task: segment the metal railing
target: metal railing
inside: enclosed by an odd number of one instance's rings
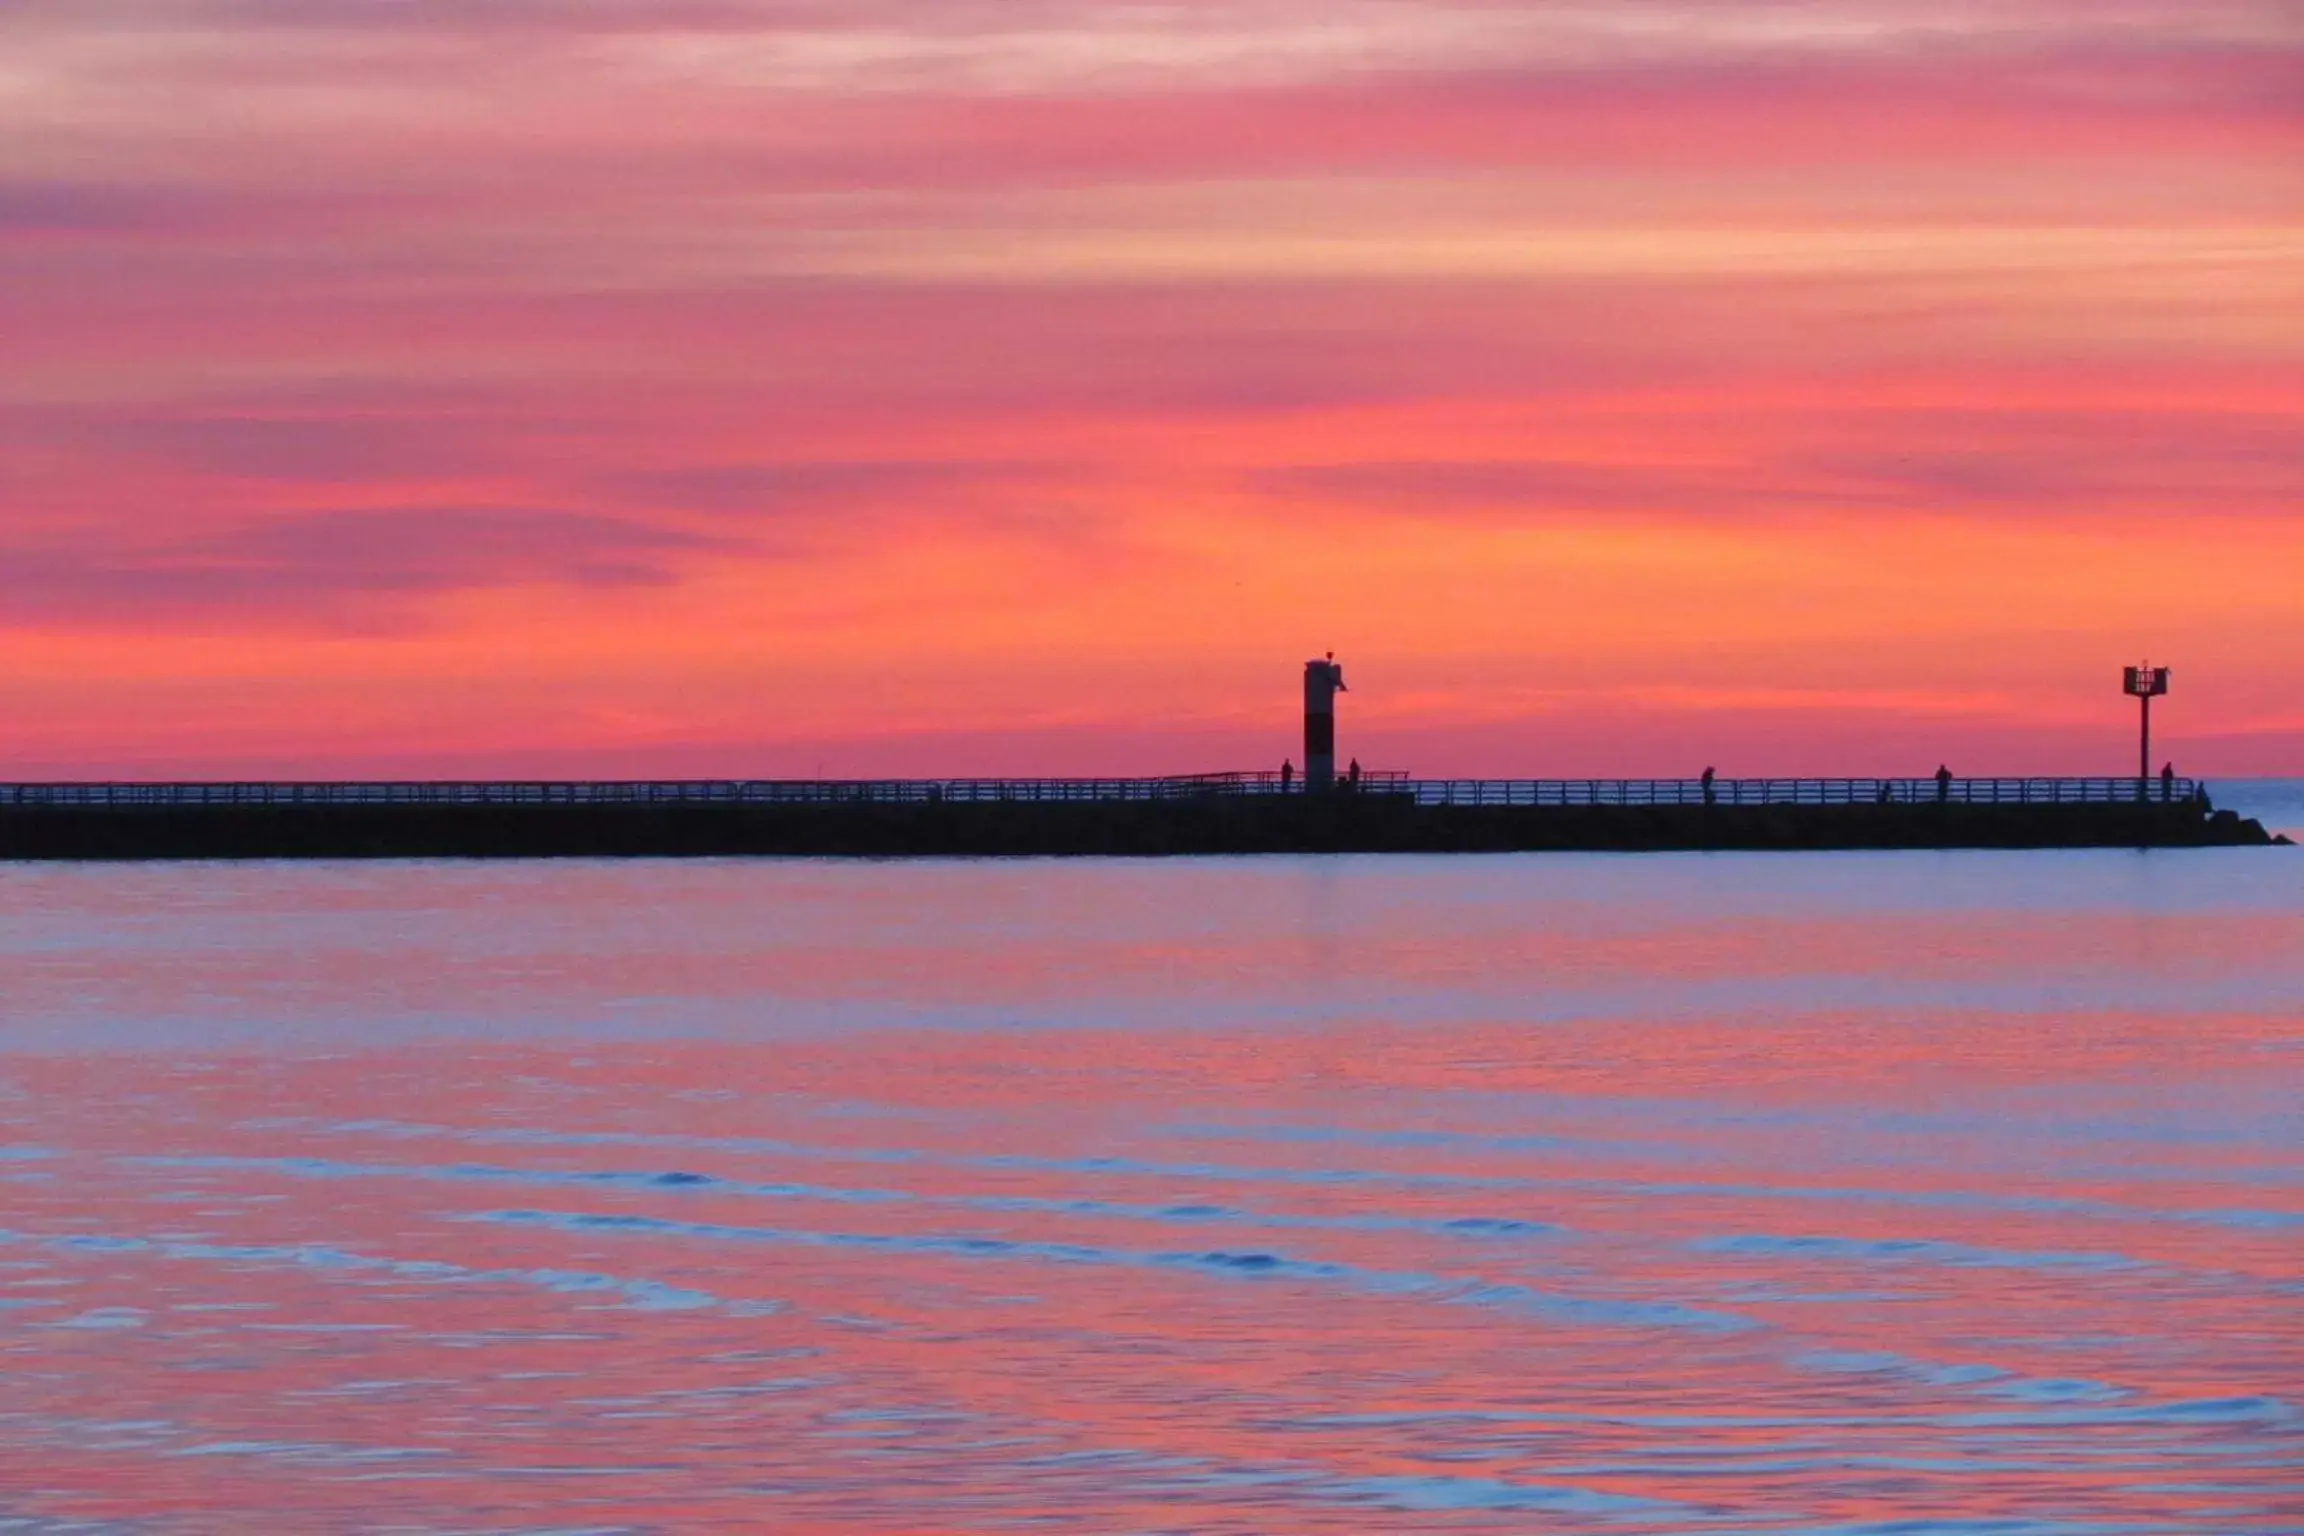
[[[693,781],[111,782],[0,784],[0,806],[130,810],[211,807],[532,806],[664,806],[1044,803],[1175,800],[1306,793],[1302,780],[1285,781],[1275,772],[1126,779],[977,779],[816,781],[734,780]],[[1475,807],[1818,806],[1954,804],[2024,805],[2101,804],[2191,800],[2200,788],[2194,779],[2080,778],[1715,779],[1416,780],[1401,772],[1363,773],[1356,788],[1339,785],[1340,794],[1412,798],[1418,805]]]
[[[0,786],[0,805],[89,808],[466,806],[815,805],[1170,800],[1255,791],[1254,776],[1211,775],[1166,779],[984,779],[819,781],[483,781],[155,783],[61,783]]]
[[[1615,780],[1417,780],[1408,785],[1420,804],[1439,806],[1782,806],[1963,804],[2024,805],[2136,803],[2140,799],[2182,801],[2193,799],[2199,786],[2192,779],[2082,778],[1954,778],[1944,782],[1931,778],[1849,779],[1715,779]]]

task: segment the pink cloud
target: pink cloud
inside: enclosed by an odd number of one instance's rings
[[[1962,642],[1967,691],[2006,641],[2074,658],[2173,631],[2236,682],[2215,703],[2226,739],[2256,741],[2304,657],[2246,637],[2262,594],[2137,621],[2130,579],[2231,580],[2230,555],[2175,535],[2197,516],[2278,550],[2304,489],[2291,293],[2304,45],[2276,6],[2163,0],[1636,6],[1250,3],[1156,8],[1033,0],[603,0],[375,5],[342,0],[19,0],[0,20],[0,325],[11,359],[0,393],[0,714],[56,719],[131,754],[193,685],[105,648],[127,635],[215,640],[205,664],[256,699],[235,752],[291,751],[312,712],[293,637],[337,634],[381,673],[370,752],[458,680],[461,741],[496,762],[526,734],[609,760],[647,738],[749,741],[718,700],[752,697],[793,723],[851,708],[857,757],[889,772],[951,735],[941,701],[873,681],[890,657],[934,645],[1021,723],[964,737],[992,769],[1021,753],[1090,768],[1113,668],[1189,696],[1219,647],[1294,650],[1325,625],[1400,655],[1471,608],[1501,615],[1437,648],[1509,668],[1558,651],[1509,535],[1578,533],[1593,564],[1559,600],[1614,581],[1625,529],[1740,530],[1717,575],[1675,570],[1675,607],[1627,582],[1607,619],[1634,635],[1720,608],[1701,638],[1593,673],[1583,693],[1637,699],[1610,728],[1676,762],[1701,709],[1653,693],[1659,677],[1764,666],[1842,701],[1841,723],[1784,710],[1819,753],[1944,725],[1846,692],[1840,659],[1942,649],[1908,582],[1878,617],[1847,592],[1867,571],[1831,546],[1847,530],[2039,530],[2096,584],[2058,590],[2054,622]],[[1471,694],[1439,687],[1448,719],[1394,722],[1423,767],[1451,761]],[[2011,711],[1957,729],[2011,743],[2064,682],[2032,679]],[[1162,766],[1205,767],[1255,743],[1219,719]],[[616,683],[576,650],[593,643],[689,673]],[[1951,563],[1928,572],[1948,610],[2006,607]],[[1754,568],[1772,574],[1803,626],[1736,606]],[[1366,608],[1322,613],[1313,558]],[[1810,620],[1850,625],[1820,657]],[[1364,581],[1349,552],[1401,569]]]
[[[279,515],[185,538],[156,534],[135,541],[82,538],[66,543],[0,545],[0,610],[12,625],[203,629],[373,629],[407,622],[404,601],[482,586],[552,584],[603,587],[670,584],[681,560],[739,549],[738,543],[625,519],[527,508],[410,507],[326,509]]]

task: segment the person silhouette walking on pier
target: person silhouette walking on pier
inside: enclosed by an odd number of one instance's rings
[[[2161,772],[2161,798],[2164,803],[2172,802],[2175,777],[2172,761],[2165,764]]]
[[[1716,790],[1715,786],[1716,770],[1711,766],[1707,766],[1703,771],[1701,776],[1702,800],[1705,805],[1710,806],[1716,804]]]
[[[1350,760],[1347,778],[1347,786],[1350,791],[1356,792],[1360,787],[1362,776],[1361,766],[1356,757]]]
[[[1284,758],[1279,777],[1281,793],[1285,795],[1290,792],[1294,777],[1294,768],[1292,760]]]
[[[1953,776],[1947,765],[1940,765],[1935,776],[1937,791],[1937,800],[1939,804],[1948,803]]]

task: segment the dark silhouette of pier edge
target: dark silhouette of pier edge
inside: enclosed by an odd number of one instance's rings
[[[1945,766],[1925,778],[1724,779],[1712,767],[1691,779],[1421,780],[1396,771],[1336,770],[1335,697],[1345,686],[1333,654],[1306,664],[1304,769],[1147,778],[1053,779],[124,783],[0,784],[0,860],[133,860],[494,857],[1215,855],[1268,853],[1916,849],[2265,846],[2275,842],[2258,823],[2212,807],[2204,787],[2169,770],[2133,778],[1961,778]]]
[[[1272,853],[1741,850],[2236,846],[2272,843],[2260,824],[2214,808],[2191,780],[2153,780],[2141,797],[2134,779],[1585,780],[1420,780],[1371,772],[1316,794],[1276,773],[1126,780],[775,781],[99,784],[0,785],[0,859],[243,859],[425,857],[1188,855]]]

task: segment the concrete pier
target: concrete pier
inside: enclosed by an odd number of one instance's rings
[[[1275,775],[1215,775],[1181,779],[784,782],[0,785],[0,860],[98,860],[734,856],[901,857],[1304,853],[2261,846],[2274,842],[2258,823],[2212,809],[2189,781],[2098,779],[1655,780],[1424,781],[1373,775],[1357,790],[1316,796],[1283,793]]]

